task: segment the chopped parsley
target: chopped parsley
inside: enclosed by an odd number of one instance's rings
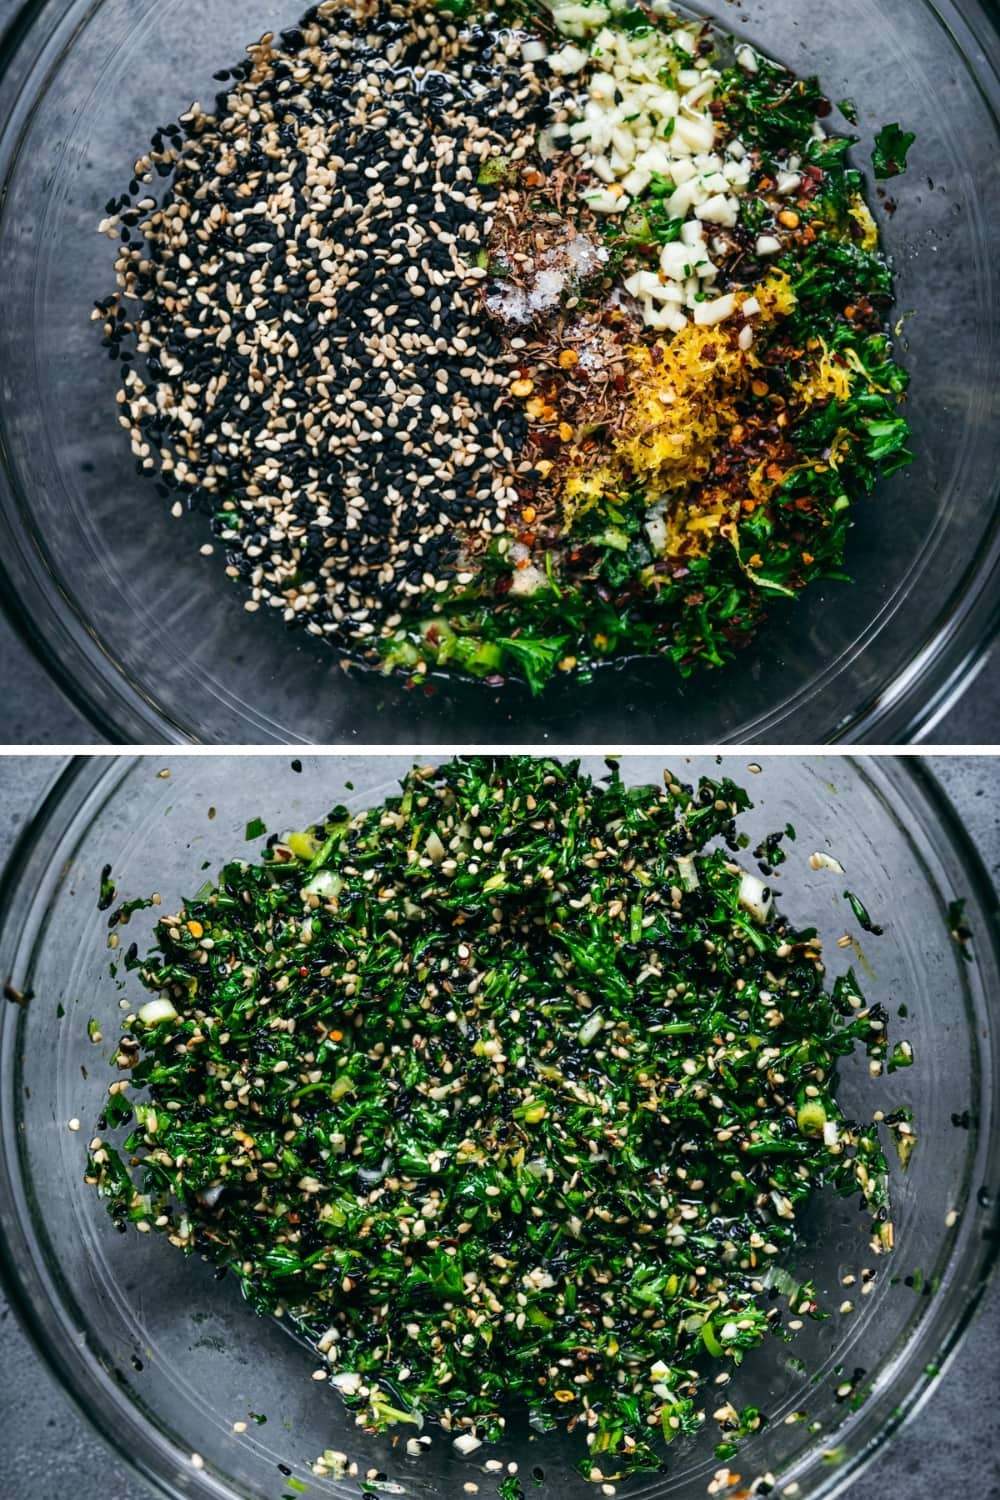
[[[883,180],[899,175],[906,169],[908,152],[916,138],[915,133],[902,130],[898,124],[892,123],[883,127],[876,136],[872,154],[872,161],[876,178]]]
[[[111,906],[117,893],[116,886],[112,878],[112,868],[110,864],[102,869],[100,880],[99,895],[97,906],[98,910],[103,912]]]
[[[452,1438],[491,1442],[510,1403],[527,1404],[537,1430],[579,1422],[582,1471],[599,1480],[658,1465],[663,1446],[700,1426],[703,1388],[720,1360],[735,1365],[777,1325],[778,1311],[761,1287],[793,1287],[798,1312],[816,1310],[814,1291],[780,1269],[798,1244],[798,1213],[821,1186],[861,1198],[881,1247],[891,1248],[886,1162],[877,1123],[846,1119],[837,1097],[837,1062],[859,1047],[880,1062],[888,1051],[885,1010],[865,1005],[851,972],[827,987],[815,931],[790,927],[762,880],[735,863],[748,795],[729,779],[628,787],[614,762],[599,782],[552,758],[472,756],[410,773],[397,795],[348,819],[340,807],[316,827],[282,834],[255,864],[234,858],[211,887],[159,921],[138,975],[156,1000],[126,1016],[107,1107],[86,1173],[117,1223],[162,1231],[180,1252],[204,1254],[236,1275],[257,1312],[284,1309],[313,1345],[361,1426],[373,1431],[450,1414]],[[750,1406],[723,1423],[727,1447],[763,1422]]]
[[[875,936],[882,936],[883,929],[879,926],[874,924],[866,908],[860,900],[854,893],[845,890],[843,894],[844,898],[848,903],[856,920],[864,931]]]

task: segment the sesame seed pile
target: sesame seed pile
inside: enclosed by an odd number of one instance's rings
[[[180,515],[186,503],[209,508],[231,575],[250,585],[247,610],[268,606],[343,645],[397,624],[407,609],[470,579],[461,564],[490,534],[504,532],[528,418],[509,396],[514,357],[483,310],[484,252],[500,191],[481,170],[489,157],[522,160],[532,149],[548,96],[536,69],[522,61],[518,39],[397,4],[343,3],[314,6],[298,26],[248,48],[248,60],[214,76],[224,84],[211,114],[197,105],[155,135],[126,193],[108,203],[102,230],[120,240],[117,293],[96,305],[110,355],[123,361],[120,413],[141,473],[156,478]],[[158,203],[148,187],[164,181]]]

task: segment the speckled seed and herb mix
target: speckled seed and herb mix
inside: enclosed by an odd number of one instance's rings
[[[349,656],[421,676],[436,668],[539,688],[557,671],[583,674],[623,653],[668,653],[683,672],[728,660],[776,600],[793,597],[817,577],[840,578],[853,502],[910,459],[900,403],[906,382],[884,330],[892,286],[859,172],[846,164],[849,139],[826,134],[818,122],[833,110],[818,85],[665,9],[613,0],[475,14],[466,0],[442,0],[442,10],[381,0],[324,0],[299,25],[248,48],[248,60],[216,73],[221,92],[156,133],[126,193],[110,200],[102,229],[119,242],[116,292],[95,307],[111,357],[124,362],[119,415],[139,464],[175,506],[207,508],[228,575],[244,585],[247,611],[272,610]],[[913,137],[893,124],[877,136],[875,175],[899,173]]]
[[[889,1050],[884,1009],[866,1005],[851,972],[826,989],[816,933],[789,928],[765,883],[784,858],[781,833],[754,851],[764,876],[740,867],[738,819],[750,800],[731,780],[626,788],[615,769],[598,783],[551,759],[471,757],[409,775],[399,795],[354,817],[338,807],[316,828],[273,836],[260,863],[238,858],[156,929],[156,948],[125,963],[154,997],[128,1016],[101,1134],[91,1142],[89,1174],[118,1224],[162,1231],[179,1250],[201,1252],[239,1277],[254,1308],[294,1318],[312,1341],[327,1376],[369,1430],[436,1419],[463,1455],[498,1437],[509,1409],[527,1404],[537,1431],[565,1421],[578,1430],[582,1471],[596,1481],[659,1464],[667,1443],[704,1422],[703,1387],[789,1319],[820,1314],[813,1289],[781,1268],[798,1238],[800,1212],[821,1184],[862,1199],[876,1253],[893,1247],[881,1129],[893,1132],[904,1164],[915,1139],[905,1110],[852,1123],[837,1104],[837,1060],[863,1046],[874,1076],[913,1061],[905,1041]],[[761,1414],[718,1409],[724,1460]]]

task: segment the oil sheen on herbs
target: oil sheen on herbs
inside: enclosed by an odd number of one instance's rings
[[[876,1254],[894,1243],[881,1131],[893,1134],[903,1163],[915,1140],[905,1110],[853,1122],[837,1103],[838,1061],[862,1047],[873,1078],[913,1061],[906,1042],[889,1049],[885,1009],[866,1004],[851,971],[826,988],[816,932],[790,928],[767,886],[793,829],[752,851],[766,875],[755,874],[738,821],[750,798],[730,780],[627,788],[614,767],[596,783],[571,764],[531,757],[465,758],[408,775],[399,794],[358,815],[338,807],[317,827],[272,835],[259,862],[238,857],[156,929],[156,947],[125,966],[153,996],[127,1016],[114,1061],[119,1073],[90,1152],[88,1175],[117,1223],[165,1233],[172,1245],[229,1269],[259,1313],[280,1311],[299,1325],[363,1429],[397,1428],[418,1452],[423,1425],[437,1422],[463,1455],[499,1439],[509,1410],[527,1407],[538,1432],[564,1423],[578,1434],[581,1472],[601,1482],[664,1462],[665,1447],[700,1429],[712,1384],[769,1334],[789,1338],[788,1320],[823,1315],[812,1286],[789,1275],[789,1257],[802,1254],[801,1213],[819,1188],[860,1197]],[[723,1459],[762,1416],[724,1404],[717,1412]]]

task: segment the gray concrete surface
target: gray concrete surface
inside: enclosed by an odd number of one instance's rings
[[[979,677],[931,734],[924,738],[929,745],[950,746],[992,746],[1000,744],[1000,650],[994,647]]]
[[[901,1437],[888,1445],[849,1490],[849,1500],[881,1500],[890,1495],[912,1500],[1000,1499],[1000,1281],[995,1281],[965,1342],[941,1380],[934,1398]],[[152,1492],[109,1451],[71,1407],[28,1342],[0,1293],[0,1500],[151,1500]],[[958,808],[994,880],[1000,884],[1000,759],[963,757],[930,761]],[[0,861],[5,860],[13,841],[61,760],[19,756],[0,759]]]
[[[2,736],[4,743],[15,745],[82,745],[102,742],[100,733],[90,725],[66,698],[5,617],[0,614],[0,699],[6,706],[5,724]]]
[[[0,699],[7,707],[0,743],[14,745],[82,745],[102,743],[102,736],[75,708],[15,632],[8,620],[0,613]],[[933,746],[988,746],[1000,744],[1000,650],[994,649],[979,677],[934,730],[924,739]],[[5,1],[0,0],[0,15]]]

